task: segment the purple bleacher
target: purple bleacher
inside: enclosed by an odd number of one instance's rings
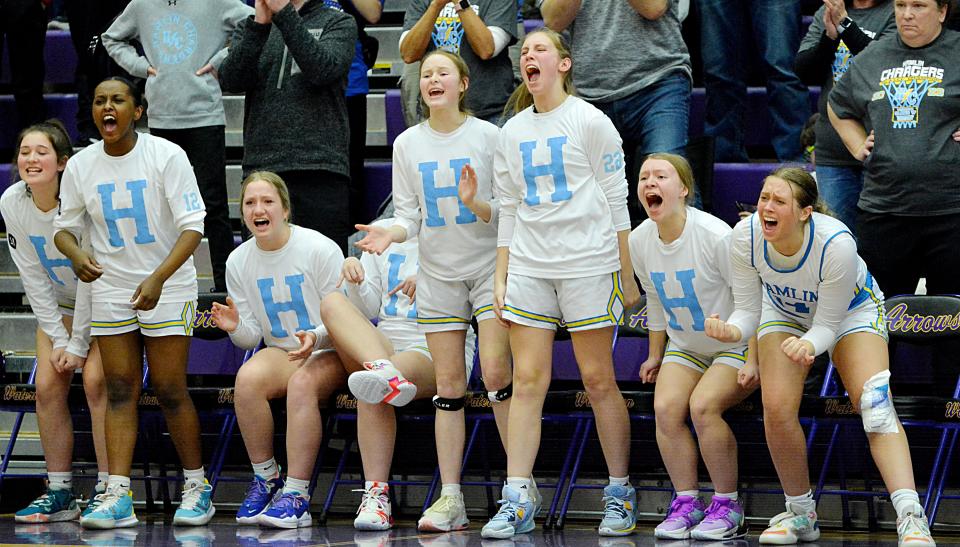
[[[523,21],[525,33],[529,33],[535,30],[544,26],[544,23],[542,19],[526,19]]]
[[[190,345],[187,370],[188,374],[204,374],[235,375],[242,363],[244,351],[232,344],[229,338],[225,338],[218,340],[205,340],[193,338]]]
[[[369,220],[376,218],[378,208],[383,202],[392,192],[392,162],[386,161],[377,162],[368,160],[365,164],[366,199],[365,208],[365,218]]]
[[[45,94],[46,118],[59,118],[66,127],[72,138],[76,139],[77,132],[76,127],[77,99],[75,94]],[[15,143],[16,131],[13,122],[16,118],[14,100],[12,95],[1,95],[0,100],[0,120],[4,120],[4,123],[0,123],[0,149],[12,149]]]
[[[648,339],[639,337],[622,337],[618,339],[614,354],[614,365],[617,381],[638,381],[639,367],[647,359],[648,345]],[[556,380],[573,380],[578,382],[581,378],[572,347],[572,343],[568,341],[562,341],[554,344],[553,355],[552,377]]]
[[[396,137],[406,129],[406,124],[403,113],[401,94],[400,89],[391,89],[386,91],[385,96],[385,108],[386,124],[388,145],[392,147]]]
[[[49,84],[70,84],[74,82],[77,60],[76,53],[74,49],[69,31],[56,31],[52,30],[47,32],[44,50],[46,72],[44,81]],[[0,73],[0,83],[10,84],[10,75],[9,62],[7,54],[9,48],[4,48],[4,54],[2,58],[2,73]]]
[[[751,204],[757,203],[763,180],[768,174],[780,165],[775,163],[719,163],[714,166],[713,196],[714,200],[714,214],[718,217],[731,224],[735,224],[739,219],[735,201]]]
[[[752,87],[747,89],[747,98],[744,133],[747,146],[769,146],[772,138],[772,123],[767,106],[767,89],[760,87]],[[706,92],[705,88],[694,88],[691,99],[688,134],[692,136],[702,135],[704,128]],[[820,94],[820,87],[809,87],[809,116],[817,111],[817,104]]]

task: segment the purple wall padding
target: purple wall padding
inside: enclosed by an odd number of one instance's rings
[[[194,338],[191,342],[188,363],[188,374],[206,374],[235,375],[241,364],[245,352],[232,344],[229,338],[211,341]]]
[[[392,162],[386,161],[376,162],[368,160],[365,164],[365,184],[366,188],[365,197],[365,211],[367,220],[372,220],[376,218],[378,208],[392,192]]]
[[[385,108],[386,124],[388,145],[392,147],[396,137],[406,129],[406,125],[403,114],[403,110],[401,97],[401,93],[399,89],[391,89],[386,91],[385,98]]]
[[[73,139],[77,136],[76,124],[77,106],[77,94],[45,94],[46,118],[57,118],[62,121]],[[15,103],[12,95],[0,95],[0,139],[0,149],[12,149],[15,143],[16,135],[15,121],[16,117]],[[0,161],[7,161],[8,158],[0,158]]]

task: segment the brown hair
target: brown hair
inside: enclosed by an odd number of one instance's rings
[[[522,82],[511,95],[504,108],[504,118],[507,118],[525,109],[534,103],[533,98],[526,85]],[[539,33],[545,34],[551,41],[557,50],[560,59],[571,58],[571,49],[565,38],[560,34],[546,27],[540,27],[528,33],[524,41],[534,34]],[[573,81],[573,67],[563,75],[563,90],[568,95],[576,95],[576,90]]]
[[[446,57],[451,60],[459,73],[461,82],[465,81],[469,83],[469,68],[463,58],[457,54],[441,49],[435,49],[424,56],[421,62],[421,67],[431,56],[440,55]],[[466,115],[472,114],[466,106],[466,94],[468,90],[466,89],[459,94],[458,107],[459,112]],[[421,110],[425,118],[430,118],[430,110],[421,93],[419,99]]]
[[[676,171],[683,186],[687,189],[688,193],[685,197],[685,203],[689,203],[693,201],[695,197],[695,180],[692,169],[688,161],[685,157],[676,154],[661,152],[648,154],[643,160],[641,167],[647,160],[661,160],[666,161],[672,165]]]
[[[776,169],[767,176],[765,180],[774,177],[784,180],[791,186],[792,192],[798,207],[802,209],[811,205],[814,211],[823,214],[831,214],[827,207],[820,198],[816,182],[814,178],[804,169],[797,167],[781,167]]]
[[[29,134],[36,132],[45,135],[50,142],[56,154],[58,165],[60,161],[67,159],[72,155],[73,151],[72,143],[64,124],[58,119],[53,118],[30,126],[21,131],[18,135],[15,142],[14,153],[12,164],[16,165],[23,139]],[[10,171],[15,177],[18,172],[14,169]]]
[[[258,181],[263,181],[273,186],[277,192],[283,209],[289,213],[287,221],[289,223],[292,217],[292,213],[291,204],[288,187],[280,176],[275,173],[268,171],[256,171],[249,174],[242,182],[240,199],[241,207],[241,212],[244,199],[245,192],[249,184]]]

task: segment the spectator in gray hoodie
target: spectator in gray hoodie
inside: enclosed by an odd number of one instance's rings
[[[225,172],[225,115],[216,70],[227,55],[224,45],[241,20],[253,13],[253,9],[240,0],[215,0],[170,2],[166,0],[132,0],[100,38],[112,58],[131,75],[146,79],[146,98],[149,111],[148,124],[151,133],[171,141],[183,148],[195,171],[200,191],[208,210],[203,229],[209,245],[215,290],[225,292],[225,267],[227,257],[234,248],[228,208]],[[138,40],[144,49],[142,56],[131,43]]]
[[[229,53],[220,70],[221,84],[226,91],[246,93],[244,129],[244,176],[254,171],[273,171],[287,182],[296,224],[322,232],[345,250],[347,238],[352,230],[349,224],[349,134],[345,92],[348,73],[354,54],[357,37],[356,23],[350,15],[326,6],[322,0],[256,0],[254,16],[243,21],[234,35]]]

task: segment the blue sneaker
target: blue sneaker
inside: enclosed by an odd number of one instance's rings
[[[264,526],[276,528],[293,529],[300,527],[309,527],[312,523],[312,517],[309,509],[310,501],[306,496],[297,492],[283,493],[271,502],[269,506],[259,517],[259,523]]]
[[[131,491],[118,485],[110,485],[104,493],[96,496],[99,500],[99,505],[88,514],[80,518],[81,527],[93,529],[108,529],[132,527],[139,523],[133,508],[133,499]]]
[[[98,497],[101,494],[105,492],[96,489],[98,488],[95,486],[91,493],[86,505],[80,514],[81,518],[91,513],[100,505],[101,501]]]
[[[520,491],[508,485],[504,485],[502,492],[502,499],[498,502],[501,506],[497,513],[482,529],[481,534],[482,538],[508,539],[518,534],[529,533],[535,528],[534,518],[536,511],[534,503],[526,496],[522,496]]]
[[[611,485],[605,486],[603,500],[605,505],[603,518],[598,530],[600,536],[626,536],[634,531],[636,524],[636,502],[637,498],[635,489],[631,486]]]
[[[49,489],[25,508],[15,512],[15,521],[22,523],[38,523],[57,522],[75,520],[80,514],[80,510],[71,489]]]
[[[283,488],[284,482],[282,478],[278,477],[271,479],[264,479],[258,475],[254,475],[249,487],[245,498],[241,504],[236,516],[236,523],[243,524],[255,525],[259,523],[258,517],[270,504]]]
[[[212,488],[205,478],[202,482],[195,480],[189,480],[185,482],[181,498],[181,503],[175,513],[173,520],[173,525],[189,525],[198,526],[207,524],[215,514],[215,508],[212,502]]]

